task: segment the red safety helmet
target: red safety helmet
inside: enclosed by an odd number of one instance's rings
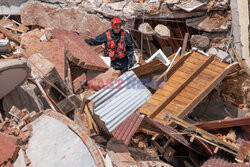
[[[122,23],[121,19],[117,17],[114,17],[111,21],[111,26],[112,28],[116,26],[120,26],[121,28]]]

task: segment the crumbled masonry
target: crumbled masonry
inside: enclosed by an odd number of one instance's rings
[[[250,91],[249,24],[249,1],[221,0],[47,0],[1,0],[0,7],[0,167],[29,167],[68,166],[125,167],[149,167],[153,166],[176,167],[220,166],[225,167],[237,166],[244,167],[250,166]],[[84,40],[93,38],[112,28],[110,24],[113,17],[119,17],[122,21],[121,28],[129,34],[134,46],[133,66],[125,72],[113,69],[111,58],[104,55],[106,45],[90,46]]]

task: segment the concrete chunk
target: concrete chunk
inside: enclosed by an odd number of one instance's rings
[[[149,23],[143,23],[141,24],[140,24],[138,29],[141,33],[149,35],[153,35],[154,34],[154,30],[153,29],[150,25]]]
[[[0,79],[0,99],[2,98],[13,90],[18,86],[22,84],[27,78],[30,73],[30,67],[25,59],[3,59],[5,60],[0,60],[0,74],[1,72]]]
[[[65,49],[63,44],[60,40],[56,39],[51,39],[50,41],[46,42],[47,41],[39,42],[33,42],[26,46],[27,47],[26,51],[26,55],[29,57],[34,54],[39,53],[41,54],[52,63],[54,64],[56,68],[62,79],[65,79],[67,72],[65,66],[66,62],[65,61]]]
[[[97,15],[91,15],[84,11],[79,8],[65,8],[63,9],[58,6],[39,2],[32,1],[21,5],[21,19],[23,24],[26,25],[38,25],[42,27],[53,28],[55,28],[79,32],[77,33],[87,34],[91,36],[96,36],[102,33],[110,27],[110,23],[107,21],[98,17]]]
[[[158,24],[155,28],[154,30],[162,37],[170,37],[170,31],[167,26],[166,26],[162,24]]]
[[[69,94],[71,94],[68,88],[65,83],[60,76],[54,65],[42,55],[38,53],[39,54],[34,54],[27,59],[31,62],[31,69],[35,76],[43,86],[45,84],[51,83],[55,85],[63,92],[68,95]]]
[[[195,47],[201,50],[205,50],[209,48],[209,45],[210,41],[208,37],[199,35],[192,35],[192,36],[190,40],[192,48],[193,47]]]
[[[64,124],[57,120],[53,118],[46,116],[42,116],[35,120],[32,124],[33,134],[29,141],[28,145],[28,149],[26,151],[28,157],[30,158],[32,166],[40,167],[57,166],[63,167],[74,166],[80,166],[84,167],[95,166],[95,162],[90,152],[80,137],[73,131]]]
[[[23,85],[17,88],[3,98],[3,107],[6,112],[8,112],[11,110],[12,106],[14,106],[18,109],[21,110],[26,108],[29,112],[35,111],[38,112],[42,110],[43,108],[41,101],[40,101],[35,92],[36,86],[33,84],[23,84]]]
[[[102,59],[97,54],[79,35],[74,32],[67,31],[65,30],[54,29],[49,32],[57,39],[58,39],[63,42],[65,47],[66,47],[68,52],[67,56],[68,60],[74,63],[83,68],[88,69],[100,71],[104,71],[108,69],[108,67]]]

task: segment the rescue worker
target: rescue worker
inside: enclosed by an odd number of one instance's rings
[[[110,57],[111,59],[111,67],[115,69],[116,70],[120,70],[122,74],[123,73],[133,66],[133,58],[134,50],[133,43],[129,34],[121,28],[122,24],[122,22],[118,17],[114,17],[111,21],[111,25],[112,29],[109,29],[95,38],[87,39],[85,39],[86,43],[92,46],[100,45],[101,44],[105,43],[104,55]]]

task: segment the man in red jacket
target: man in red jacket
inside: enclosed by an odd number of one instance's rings
[[[116,70],[120,70],[122,74],[123,73],[133,66],[133,56],[134,52],[133,43],[129,34],[121,28],[122,22],[118,17],[116,17],[111,20],[111,25],[112,29],[110,29],[101,34],[95,38],[85,40],[87,44],[93,46],[99,45],[105,43],[104,55],[110,57],[111,59],[111,66]]]

